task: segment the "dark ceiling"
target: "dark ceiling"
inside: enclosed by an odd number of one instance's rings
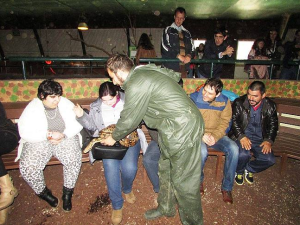
[[[234,19],[241,20],[264,19],[277,18],[283,15],[300,13],[300,0],[0,0],[0,18],[1,20],[0,25],[3,29],[16,28],[44,28],[52,26],[58,28],[75,28],[80,20],[85,19],[92,28],[103,27],[122,27],[128,25],[128,17],[132,18],[132,22],[136,23],[137,27],[149,26],[156,27],[164,26],[166,20],[171,18],[176,7],[181,6],[185,8],[189,19],[197,20],[208,19]]]

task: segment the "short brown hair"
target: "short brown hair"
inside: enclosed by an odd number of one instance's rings
[[[133,61],[127,56],[125,55],[119,54],[117,54],[112,56],[107,60],[106,67],[106,68],[110,70],[114,73],[115,73],[119,70],[129,71],[127,72],[129,72],[134,65]]]

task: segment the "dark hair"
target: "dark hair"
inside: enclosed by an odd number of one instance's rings
[[[227,29],[224,28],[226,27],[222,27],[220,28],[216,28],[214,31],[214,35],[218,34],[222,34],[224,37],[228,36],[228,32],[229,33]]]
[[[174,12],[174,16],[176,16],[177,12],[182,13],[184,13],[185,18],[187,15],[185,9],[183,7],[179,7],[177,8],[176,8]]]
[[[149,37],[146,33],[142,33],[142,35],[140,37],[137,48],[141,46],[143,49],[150,50],[154,49],[154,47]]]
[[[223,82],[218,78],[211,78],[207,79],[204,85],[204,88],[207,84],[208,85],[215,89],[216,94],[220,94],[218,93],[222,92],[223,86]]]
[[[272,41],[270,37],[270,33],[273,31],[277,32],[277,34],[275,40],[275,41],[279,41],[282,39],[280,39],[278,30],[274,27],[271,27],[269,30],[269,31],[265,39],[265,44],[267,48],[270,48],[272,45]]]
[[[115,97],[118,93],[119,88],[111,82],[107,81],[105,82],[100,85],[99,92],[99,98],[102,98],[104,96],[111,95],[109,96]]]
[[[256,81],[252,82],[248,88],[248,90],[255,91],[259,90],[262,95],[264,94],[266,90],[265,85],[263,82],[259,81]]]
[[[115,73],[119,70],[124,70],[129,72],[134,65],[133,61],[127,56],[122,54],[117,54],[112,56],[107,60],[107,61],[106,65],[107,69],[111,70],[114,74]]]
[[[46,79],[40,84],[38,88],[38,92],[37,96],[40,100],[44,100],[46,99],[48,95],[55,95],[62,96],[63,93],[62,86],[57,82],[52,79]]]
[[[253,44],[252,49],[256,50],[255,51],[255,56],[261,55],[263,56],[267,56],[266,42],[265,41],[263,38],[258,38],[258,40],[257,38]],[[259,49],[258,44],[260,42],[264,42],[264,47],[261,49]]]

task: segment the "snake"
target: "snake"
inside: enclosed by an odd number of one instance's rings
[[[91,150],[94,145],[94,144],[99,143],[103,140],[107,138],[108,136],[112,135],[112,133],[115,129],[116,125],[114,124],[112,124],[103,129],[99,132],[99,137],[97,137],[91,140],[91,141],[84,150],[84,151],[82,152],[87,153]],[[135,145],[139,139],[138,134],[136,130],[133,131],[133,132],[128,135],[124,138],[119,141],[119,143],[123,146],[127,147],[131,147]]]

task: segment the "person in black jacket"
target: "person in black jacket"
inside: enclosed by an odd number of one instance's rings
[[[235,181],[238,185],[242,185],[244,181],[243,176],[245,172],[245,179],[249,184],[253,184],[253,173],[258,173],[272,166],[275,162],[275,158],[272,149],[272,144],[274,143],[278,129],[278,120],[276,108],[276,104],[270,99],[266,97],[264,82],[258,81],[252,82],[248,88],[247,94],[235,100],[232,106],[232,126],[228,135],[236,142],[239,148],[239,159],[237,167]],[[256,159],[250,161],[251,157],[250,151]]]
[[[1,156],[0,158],[0,187],[1,191],[0,202],[0,224],[5,224],[6,222],[10,206],[13,204],[14,199],[18,194],[18,190],[14,187],[12,179],[9,175],[6,170]],[[16,125],[6,116],[6,112],[1,102],[0,103],[0,156],[9,153],[15,149],[18,144],[19,139],[20,139]]]
[[[182,78],[187,78],[187,72],[189,69],[190,61],[194,56],[194,52],[195,48],[193,42],[190,32],[182,26],[182,25],[185,20],[186,16],[186,12],[184,8],[178,7],[174,13],[174,21],[171,26],[168,26],[163,32],[162,40],[161,49],[162,58],[170,59],[174,59],[178,58],[180,61],[180,63],[176,62],[163,62],[163,67],[171,69],[182,74]]]
[[[214,32],[214,38],[215,39],[206,41],[204,50],[204,54],[202,59],[230,59],[234,51],[234,48],[228,44],[226,40],[228,36],[228,31],[224,28],[217,28]],[[197,74],[198,78],[209,78],[211,73],[211,65],[210,63],[208,64],[200,64]],[[213,69],[213,77],[218,78],[222,75],[223,64],[214,64]]]

